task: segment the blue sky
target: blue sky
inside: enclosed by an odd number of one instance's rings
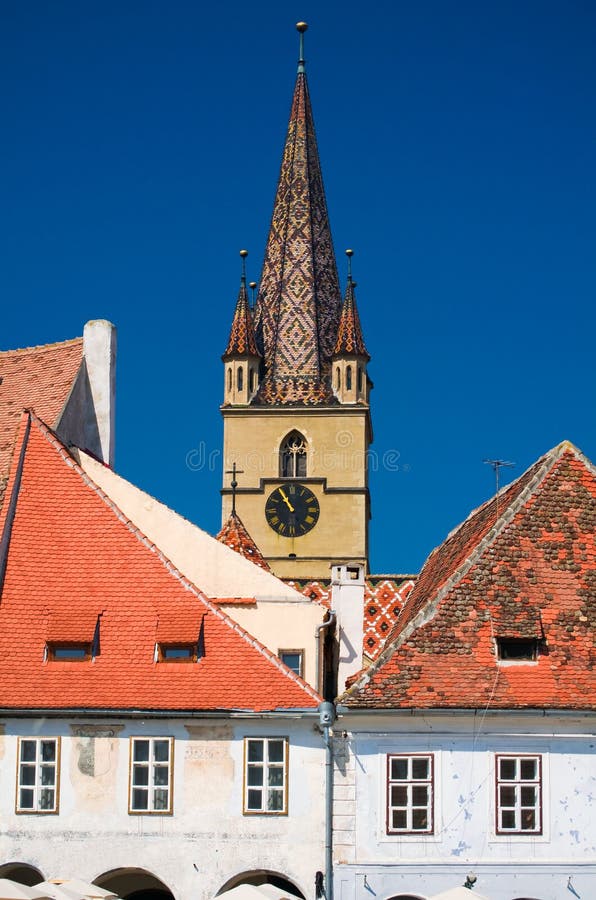
[[[307,67],[336,252],[345,283],[344,248],[353,246],[359,308],[369,351],[377,470],[372,472],[371,564],[374,572],[414,572],[447,532],[493,492],[494,476],[483,458],[503,458],[517,463],[505,477],[517,476],[540,455],[567,438],[596,460],[595,368],[596,226],[596,57],[596,6],[590,2],[387,2],[364,5],[352,2],[220,4],[59,0],[1,4],[0,281],[3,349],[76,337],[88,318],[109,318],[119,330],[117,470],[213,533],[220,522],[222,354],[237,293],[240,247],[249,248],[248,277],[259,278],[295,75],[298,18],[308,20]],[[187,467],[187,454],[202,447],[208,462],[198,470]]]

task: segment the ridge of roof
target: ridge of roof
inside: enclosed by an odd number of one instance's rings
[[[301,66],[297,76],[254,317],[257,345],[263,357],[263,377],[253,403],[257,405],[311,405],[338,404],[331,389],[330,364],[336,339],[341,307],[341,296],[306,75]]]
[[[0,350],[0,357],[6,357],[12,355],[20,355],[32,352],[51,350],[64,347],[69,345],[80,344],[82,347],[83,337],[81,336],[61,341],[48,343],[40,345],[34,345],[29,347],[8,349],[9,350]]]
[[[269,572],[272,571],[270,567],[256,543],[235,511],[232,511],[230,515],[218,533],[215,537],[219,542],[224,544],[258,566]]]
[[[256,357],[261,356],[256,344],[254,328],[248,297],[245,278],[243,277],[241,282],[227,346],[222,358],[226,359],[233,356],[244,356],[248,355]]]
[[[299,688],[313,700],[320,702],[321,698],[315,690],[292,671],[271,651],[207,598],[205,594],[178,570],[168,557],[133,523],[81,467],[50,427],[31,411],[27,411],[22,415],[19,431],[25,431],[27,420],[32,424],[67,466],[77,474],[84,485],[92,491],[136,540],[156,557],[165,569],[182,587],[186,591],[201,602],[205,610],[237,634],[242,641],[253,648],[289,680],[296,683]],[[16,477],[16,467],[13,461],[7,487],[11,491]],[[6,518],[6,510],[0,510],[0,530],[2,532]],[[282,710],[287,707],[275,707]]]
[[[586,456],[570,441],[564,440],[542,456],[517,479],[501,488],[494,496],[472,511],[464,521],[450,532],[443,543],[432,550],[411,592],[408,597],[383,650],[370,666],[352,678],[348,689],[342,694],[340,700],[351,697],[363,689],[394,654],[417,630],[431,621],[439,609],[442,601],[461,581],[483,555],[495,542],[531,498],[536,495],[548,476],[566,453],[570,453],[596,477],[596,468]],[[477,541],[472,540],[470,551],[451,573],[446,572],[438,584],[424,596],[424,575],[428,564],[436,560],[445,546],[483,513],[487,511],[510,492],[514,495],[507,503],[492,527],[486,528]]]
[[[344,301],[342,307],[335,346],[333,356],[344,355],[355,355],[371,359],[364,341],[355,295],[355,283],[349,278]]]

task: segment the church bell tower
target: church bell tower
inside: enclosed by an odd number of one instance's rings
[[[245,254],[242,250],[242,276],[228,344],[222,358],[224,365],[224,400],[221,408],[224,424],[224,476],[222,494],[223,523],[231,516],[234,489],[235,511],[274,573],[283,578],[329,578],[331,565],[351,561],[367,564],[370,509],[367,460],[372,434],[369,401],[368,354],[363,340],[351,271],[352,251],[348,251],[348,282],[343,302],[339,285],[305,69],[304,52],[305,22],[297,25],[300,36],[300,58],[274,208],[255,308],[251,309],[246,287]],[[228,472],[235,466],[237,484],[231,489]]]

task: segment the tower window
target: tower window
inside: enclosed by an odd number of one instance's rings
[[[349,391],[352,389],[352,368],[349,364],[346,369],[346,390]]]
[[[254,392],[255,386],[255,372],[253,368],[250,368],[249,373],[249,387],[251,394]]]
[[[230,367],[228,367],[227,374],[227,388],[228,392],[231,392],[232,388],[232,371]]]
[[[341,385],[341,377],[340,368],[336,366],[336,389],[340,391]]]
[[[363,371],[361,367],[358,367],[358,392],[361,393],[363,388]]]
[[[306,477],[307,473],[307,444],[303,435],[296,431],[292,431],[285,439],[281,445],[280,454],[280,473],[281,477]]]
[[[240,366],[237,371],[237,390],[242,392],[243,388],[243,368]]]

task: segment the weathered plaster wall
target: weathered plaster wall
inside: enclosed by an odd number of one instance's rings
[[[40,868],[46,878],[77,876],[89,881],[117,868],[143,868],[164,882],[178,900],[206,900],[214,895],[228,879],[243,871],[265,869],[283,873],[310,896],[316,870],[323,868],[324,826],[323,818],[324,752],[321,735],[313,729],[313,721],[243,719],[204,721],[142,720],[93,723],[52,720],[10,720],[6,721],[5,756],[0,769],[0,850],[3,861],[17,861]],[[289,736],[289,815],[242,815],[244,736]],[[174,810],[172,815],[128,815],[129,741],[130,736],[174,736]],[[15,814],[15,784],[18,736],[61,736],[60,809],[57,815]]]

